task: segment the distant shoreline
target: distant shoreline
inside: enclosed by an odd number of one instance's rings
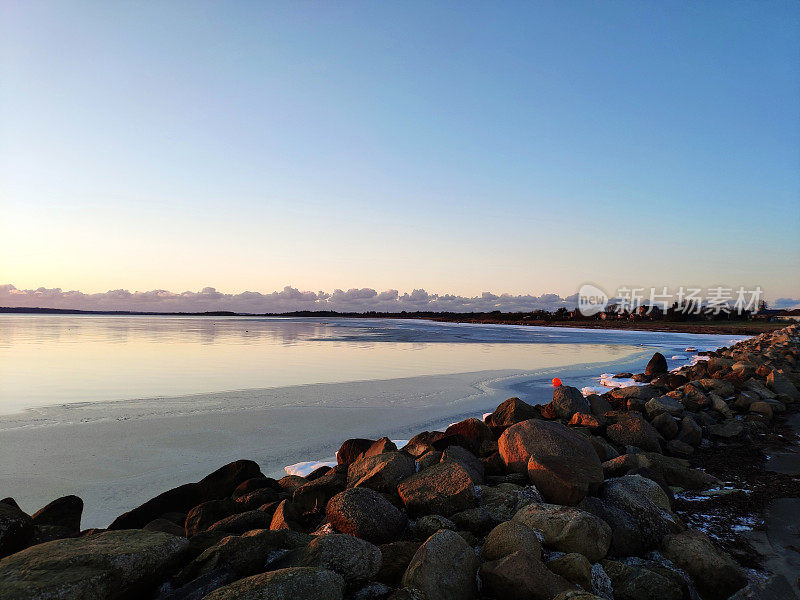
[[[786,326],[786,322],[729,320],[709,321],[658,321],[635,320],[605,321],[590,319],[555,320],[532,319],[520,317],[526,313],[484,313],[408,312],[393,313],[375,312],[357,313],[329,311],[297,311],[281,313],[244,313],[229,311],[183,312],[133,311],[100,311],[72,309],[13,307],[0,307],[0,314],[76,315],[119,316],[161,316],[184,317],[204,316],[211,317],[296,317],[383,319],[409,319],[456,323],[553,327],[670,332],[697,334],[716,334],[755,335],[780,329]]]

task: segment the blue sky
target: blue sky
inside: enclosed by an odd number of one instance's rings
[[[620,286],[761,285],[771,298],[800,296],[800,5],[793,2],[282,3],[2,2],[0,33],[0,195],[4,217],[0,226],[0,282],[27,289],[42,286],[98,292],[116,288],[190,290],[213,286],[225,292],[362,288],[436,291],[474,296],[484,291],[568,296],[587,280],[613,290]]]

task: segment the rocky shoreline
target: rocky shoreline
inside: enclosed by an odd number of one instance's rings
[[[636,380],[643,383],[585,397],[578,389],[564,385],[554,389],[553,402],[537,407],[511,397],[483,420],[467,419],[438,432],[421,432],[400,449],[390,440],[349,439],[341,445],[335,468],[322,467],[305,477],[267,478],[254,461],[240,460],[226,465],[197,482],[181,485],[116,518],[106,530],[80,530],[83,500],[75,496],[61,497],[29,516],[10,498],[0,499],[0,599],[115,598],[174,600],[280,599],[441,600],[518,598],[522,600],[708,600],[794,597],[799,591],[793,556],[765,552],[763,530],[772,527],[768,515],[800,497],[800,477],[790,472],[772,472],[764,466],[770,453],[797,448],[797,435],[787,425],[800,405],[800,326],[794,325],[709,353],[693,365],[668,372],[665,358],[657,353]]]

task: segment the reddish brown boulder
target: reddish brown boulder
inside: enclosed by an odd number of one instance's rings
[[[389,542],[397,540],[407,526],[407,519],[403,513],[384,498],[380,493],[368,488],[350,488],[334,496],[327,504],[326,515],[328,521],[337,531],[355,536],[377,544]]]
[[[364,456],[351,464],[347,472],[347,487],[364,487],[385,493],[394,494],[399,483],[416,472],[415,461],[406,454],[399,452],[388,452],[372,456]]]
[[[406,479],[398,487],[398,492],[409,513],[413,515],[436,514],[447,516],[474,506],[476,502],[476,496],[475,487],[469,474],[463,467],[456,463],[449,461],[440,463]]]
[[[500,404],[492,414],[487,417],[486,424],[493,428],[504,428],[526,420],[537,418],[541,418],[540,412],[533,406],[515,397],[507,400]]]
[[[499,439],[499,451],[508,468],[517,472],[526,472],[548,502],[573,504],[579,502],[584,496],[602,483],[603,477],[601,462],[589,439],[559,423],[536,420],[529,420],[509,427]]]
[[[630,412],[620,417],[616,423],[607,427],[606,432],[606,437],[612,441],[624,447],[629,446],[634,446],[639,448],[648,452],[661,452],[661,447],[659,441],[659,435],[655,428],[638,412]]]

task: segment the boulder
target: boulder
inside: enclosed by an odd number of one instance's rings
[[[399,452],[388,452],[370,456],[365,456],[353,462],[347,470],[347,487],[366,487],[377,491],[391,494],[395,493],[399,483],[416,472],[415,461],[406,454]]]
[[[583,555],[576,553],[568,553],[551,560],[546,563],[547,568],[554,573],[561,576],[566,580],[581,587],[586,590],[592,590],[592,565]]]
[[[661,353],[656,352],[647,364],[645,370],[645,374],[649,377],[654,377],[658,375],[668,373],[668,367],[666,359]]]
[[[469,418],[451,425],[444,431],[445,435],[460,435],[475,442],[481,448],[485,443],[494,441],[495,437],[490,427],[484,422],[475,418]]]
[[[185,556],[189,543],[186,539],[159,532],[141,530],[104,531],[84,537],[61,539],[33,546],[0,560],[0,595],[4,600],[31,599],[43,600],[69,598],[102,598],[106,599],[148,597],[166,578]]]
[[[278,502],[287,498],[287,493],[282,490],[279,491],[270,487],[263,487],[240,495],[234,498],[236,512],[241,512],[255,509],[272,502]]]
[[[208,500],[219,499],[230,496],[239,485],[249,479],[263,476],[257,464],[249,460],[239,460],[228,464],[215,471],[196,483],[185,484],[161,494],[138,507],[117,517],[109,526],[110,530],[140,528],[165,513],[172,512],[187,512],[199,504]]]
[[[642,537],[640,528],[634,517],[618,506],[608,501],[591,496],[586,498],[579,504],[578,508],[594,515],[608,524],[612,531],[610,547],[608,552],[609,556],[621,557],[635,555],[644,555],[649,549],[647,540]]]
[[[664,395],[656,398],[652,398],[646,402],[645,407],[648,416],[652,421],[657,415],[665,414],[676,417],[681,416],[685,410],[683,404],[678,400],[668,395]]]
[[[334,496],[327,504],[326,515],[328,522],[338,531],[358,537],[377,544],[393,541],[399,537],[407,526],[407,519],[403,513],[390,503],[380,493],[368,488],[350,488]]]
[[[542,550],[539,538],[533,530],[521,522],[512,520],[503,522],[496,526],[487,536],[482,551],[483,559],[488,561],[497,560],[521,550],[525,550],[533,554],[537,559],[541,559]]]
[[[606,436],[613,442],[623,446],[635,446],[649,452],[660,452],[661,448],[660,446],[658,433],[652,425],[646,421],[640,413],[632,412],[606,428]]]
[[[35,525],[45,525],[62,527],[76,534],[80,531],[80,524],[83,507],[83,503],[82,499],[74,495],[69,495],[55,500],[39,510],[30,517]]]
[[[626,401],[632,398],[635,399],[640,400],[645,403],[650,399],[658,397],[662,395],[661,389],[650,385],[632,386],[634,385],[621,388],[614,388],[611,392],[611,396],[617,400]]]
[[[471,480],[477,485],[484,483],[484,467],[480,460],[473,454],[464,448],[459,446],[449,446],[442,454],[442,462],[451,461],[459,464],[470,476]]]
[[[269,528],[274,531],[276,530],[289,529],[295,531],[303,531],[304,528],[301,522],[301,516],[290,501],[284,500],[278,506],[273,514]]]
[[[468,472],[457,463],[449,461],[440,463],[410,477],[398,485],[398,493],[410,515],[439,514],[447,516],[474,506],[477,498],[474,484]]]
[[[611,477],[623,475],[632,470],[643,468],[651,469],[663,477],[667,484],[693,490],[701,490],[720,485],[720,481],[716,478],[701,471],[689,468],[688,461],[678,458],[664,456],[656,453],[643,452],[632,454],[626,454],[603,463],[603,469],[606,477]]]
[[[586,397],[590,404],[590,411],[595,417],[602,418],[604,417],[605,413],[613,410],[613,406],[602,396],[596,394],[592,394]]]
[[[292,503],[299,513],[306,514],[324,511],[329,500],[347,487],[348,477],[348,469],[338,464],[337,467],[328,471],[319,477],[295,489],[292,496]]]
[[[741,568],[725,553],[714,546],[706,535],[698,531],[689,529],[683,532],[666,536],[662,543],[662,553],[670,560],[689,574],[701,596],[706,600],[723,600],[747,584],[747,580]]]
[[[443,452],[435,450],[430,450],[415,460],[416,467],[415,468],[415,472],[419,472],[440,462],[443,454]]]
[[[612,534],[611,528],[604,521],[592,514],[573,507],[566,507],[549,504],[532,504],[523,508],[513,517],[513,521],[519,522],[541,533],[543,537],[543,545],[565,553],[578,552],[593,562],[605,557],[610,546]]]
[[[190,510],[185,519],[184,527],[186,537],[191,537],[203,531],[205,531],[213,524],[233,514],[237,506],[237,503],[227,498],[220,500],[213,500],[201,503]]]
[[[658,548],[665,535],[681,531],[684,527],[678,518],[671,511],[669,498],[658,484],[650,479],[637,475],[627,475],[622,477],[606,480],[600,491],[600,497],[629,514],[636,524],[642,546],[648,550]]]
[[[241,579],[218,589],[205,596],[203,600],[284,600],[298,598],[310,600],[339,600],[343,598],[344,581],[341,576],[330,570],[311,567],[293,567],[268,572]]]
[[[440,515],[431,514],[433,515],[424,515],[415,521],[411,531],[413,538],[421,541],[425,540],[441,529],[446,529],[455,531],[457,528],[454,522],[447,518]]]
[[[790,379],[778,371],[773,369],[766,377],[766,386],[776,394],[781,394],[786,396],[795,401],[800,400],[800,392]]]
[[[292,550],[306,546],[312,539],[309,535],[287,530],[276,531],[264,530],[255,530],[240,536],[226,536],[207,548],[183,569],[176,578],[178,584],[182,585],[207,574],[223,572],[227,575],[225,582],[259,572],[276,552]]]
[[[612,583],[614,596],[614,600],[682,600],[684,596],[682,587],[669,578],[642,566],[633,566],[617,561],[605,560],[601,563]]]
[[[501,429],[531,419],[538,419],[542,416],[535,407],[517,398],[510,398],[500,404],[492,414],[487,417],[486,424],[493,428]]]
[[[0,558],[18,551],[28,546],[32,539],[34,534],[34,526],[31,517],[22,511],[12,499],[13,504],[9,502],[4,502],[0,503]]]
[[[329,534],[319,536],[313,539],[306,549],[299,550],[300,556],[299,560],[300,566],[314,566],[331,570],[339,574],[349,583],[366,581],[373,578],[379,572],[381,561],[381,552],[375,545],[351,535],[341,534]]]
[[[723,422],[709,426],[708,430],[711,437],[715,439],[724,440],[729,440],[741,436],[744,431],[744,427],[742,423],[734,419],[726,419]]]
[[[680,458],[689,458],[694,452],[694,447],[677,439],[673,439],[668,441],[665,446],[666,450],[666,453],[672,456]]]
[[[406,445],[401,449],[405,452],[415,457],[419,457],[428,452],[434,449],[433,444],[445,435],[443,432],[433,431],[435,432],[425,431],[413,436]]]
[[[557,417],[564,420],[570,420],[574,414],[579,413],[587,414],[591,412],[589,401],[583,395],[579,389],[570,386],[562,385],[553,389],[553,399],[551,405]]]
[[[679,429],[675,419],[667,413],[663,412],[654,417],[651,423],[658,433],[662,435],[665,439],[670,440],[674,438],[678,433]]]
[[[702,428],[697,424],[693,418],[687,415],[681,421],[680,429],[677,438],[680,441],[693,447],[699,446],[702,441]]]
[[[402,586],[419,589],[427,600],[467,600],[479,598],[476,576],[479,565],[478,559],[474,551],[461,536],[454,532],[441,529],[422,544],[414,555],[402,579]]]
[[[268,488],[277,491],[281,491],[281,488],[275,479],[261,476],[263,477],[255,477],[245,480],[237,486],[231,495],[231,497],[235,499],[248,494],[255,490]]]
[[[420,545],[419,543],[411,541],[399,541],[378,546],[382,557],[380,570],[375,578],[379,581],[392,586],[398,586],[409,564]]]
[[[370,440],[361,438],[347,439],[341,446],[336,455],[338,464],[348,466],[363,455],[373,444],[375,440]]]
[[[602,467],[598,456],[589,440],[584,436],[559,423],[537,420],[528,420],[510,427],[501,435],[498,445],[500,454],[508,468],[517,472],[526,472],[547,501],[574,504],[602,483]]]
[[[559,575],[550,571],[534,554],[525,550],[520,550],[498,560],[484,563],[481,567],[480,574],[483,590],[495,598],[513,598],[517,600],[551,600],[554,596],[575,586]]]
[[[763,417],[769,422],[773,417],[773,408],[768,402],[764,401],[758,401],[751,404],[748,409],[750,413],[758,414]]]
[[[245,512],[231,515],[215,523],[208,528],[208,531],[217,531],[235,535],[242,534],[249,531],[259,529],[268,529],[274,516],[259,510],[252,510]]]

